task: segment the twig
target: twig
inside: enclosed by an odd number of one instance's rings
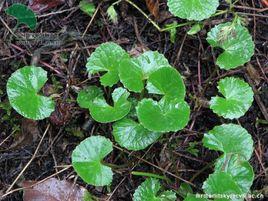
[[[65,12],[73,11],[74,10],[78,10],[78,7],[73,7],[68,9],[55,12],[53,12],[41,15],[37,16],[39,18],[47,17],[52,15],[61,14]]]
[[[194,187],[196,187],[196,185],[191,182],[184,179],[168,171],[167,171],[164,169],[146,160],[136,156],[133,156],[136,158],[156,168],[163,172],[165,172],[171,176],[173,176],[173,177],[178,179],[184,182],[189,184],[190,185]],[[119,147],[115,145],[113,145],[116,149],[120,150],[128,154],[130,154],[130,152]]]
[[[10,191],[16,183],[18,180],[29,166],[34,159],[36,155],[37,154],[40,147],[43,141],[43,140],[47,133],[50,127],[50,124],[49,124],[46,129],[45,132],[44,132],[42,137],[33,155],[29,161],[20,173],[13,182],[8,189],[7,188],[6,194],[10,192]]]
[[[25,188],[21,187],[23,188],[18,188],[10,191],[1,196],[1,199],[7,196],[8,195],[13,193],[19,191],[26,189],[31,188],[51,178],[67,170],[73,166],[69,165],[67,166],[63,169],[49,176],[44,179],[37,182]]]
[[[260,95],[259,97],[258,92],[252,81],[248,75],[246,73],[245,75],[246,79],[252,88],[254,93],[254,97],[263,115],[267,122],[268,120],[268,113],[265,106],[261,100]]]
[[[95,17],[98,12],[101,5],[101,3],[100,3],[94,13],[86,28],[82,36],[83,39],[84,37],[92,23],[95,18]]]
[[[236,8],[248,10],[253,10],[254,11],[261,12],[268,11],[268,8],[266,8],[262,9],[253,7],[252,9],[252,7],[248,7],[244,6],[235,5],[232,7]]]
[[[5,22],[0,15],[0,20],[8,30],[13,36],[17,38],[17,36],[10,28]]]
[[[136,4],[129,0],[124,0],[131,5],[139,11],[151,24],[156,27],[158,31],[162,32],[162,30],[158,25],[158,24],[153,21],[149,16],[148,18],[148,15],[139,8]]]
[[[10,134],[0,143],[0,147],[13,135],[16,131],[16,129],[12,131],[11,134]]]

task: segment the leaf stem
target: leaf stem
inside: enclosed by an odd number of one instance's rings
[[[143,10],[139,8],[136,4],[129,0],[124,0],[135,8],[143,15],[144,15],[145,18],[154,26],[155,26],[155,27],[158,31],[163,32],[163,31],[156,22],[153,21]]]
[[[114,6],[120,3],[122,0],[119,0],[113,3],[112,4],[111,6]]]
[[[132,171],[131,174],[136,176],[140,176],[151,177],[160,179],[168,181],[171,181],[165,176],[163,176],[152,173],[146,172],[136,171]]]
[[[125,165],[117,165],[110,163],[109,163],[102,161],[101,164],[102,164],[109,167],[113,169],[119,169],[125,167]]]
[[[133,2],[130,0],[124,0],[124,1],[128,3],[138,10],[154,27],[160,32],[163,32],[168,31],[172,29],[189,25],[196,23],[196,21],[190,21],[183,23],[182,23],[172,26],[164,28],[162,28],[154,21],[140,8]],[[219,12],[218,12],[211,16],[214,17],[228,12],[230,10],[219,10]],[[123,1],[123,0],[118,0],[112,4],[112,6],[117,4]]]

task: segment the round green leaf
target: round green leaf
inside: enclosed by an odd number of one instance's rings
[[[159,102],[155,101],[151,99],[144,99],[139,102],[136,108],[139,121],[143,126],[149,130],[157,132],[163,132],[176,131],[180,130],[186,126],[188,122],[190,113],[190,109],[188,105],[185,101],[175,99],[173,100],[167,100],[163,99]]]
[[[7,14],[12,16],[16,18],[18,24],[24,24],[28,26],[31,30],[35,30],[35,29],[37,25],[37,21],[35,13],[30,9],[26,6],[22,4],[16,3],[14,4],[11,5],[13,6],[8,7],[5,11]]]
[[[203,187],[204,191],[206,194],[215,195],[219,195],[221,194],[222,196],[226,195],[230,195],[234,194],[238,195],[242,194],[242,193],[239,187],[234,180],[231,175],[225,172],[214,172],[214,173],[210,175],[208,179],[204,182]],[[226,201],[230,199],[218,199],[221,200],[226,200]]]
[[[244,64],[250,60],[254,53],[254,43],[250,34],[246,27],[243,26],[237,23],[226,22],[228,23],[221,24],[216,26],[208,33],[207,40],[212,47],[221,47],[224,51],[217,59],[217,64],[220,68],[228,70],[235,68]]]
[[[121,119],[127,115],[130,111],[131,107],[131,103],[127,100],[130,94],[128,93],[126,89],[122,88],[116,88],[112,94],[112,97],[114,105],[112,106],[108,104],[104,98],[105,97],[97,97],[91,102],[89,107],[90,113],[93,119],[97,121],[102,123],[106,123],[116,121]]]
[[[223,171],[229,173],[240,189],[243,193],[247,193],[249,191],[254,179],[254,172],[252,167],[249,162],[244,160],[244,158],[236,154],[228,155],[224,155],[217,160],[215,168],[216,171]]]
[[[253,141],[251,135],[247,132],[248,131],[239,125],[231,124],[222,124],[224,125],[216,126],[206,134],[204,135],[203,142],[204,146],[212,150],[221,151],[225,153],[226,154],[237,154],[244,158],[245,160],[249,160],[253,152]]]
[[[176,199],[176,195],[174,192],[170,191],[159,192],[161,187],[161,185],[158,179],[148,178],[135,190],[134,197],[133,201],[175,201]]]
[[[123,83],[124,87],[131,91],[136,92],[140,92],[144,89],[143,76],[142,71],[133,60],[133,59],[126,57],[127,58],[122,59],[119,66],[119,73],[120,81]]]
[[[253,96],[254,94],[251,88],[247,83],[242,80],[238,78],[231,77],[227,77],[219,81],[218,86],[218,88],[219,92],[225,97],[218,97],[220,96],[212,97],[212,98],[210,102],[210,109],[212,109],[214,113],[215,113],[226,118],[232,119],[241,117],[245,114],[252,104],[253,100]]]
[[[113,124],[113,135],[115,139],[115,140],[119,145],[128,149],[129,150],[140,150],[144,149],[148,146],[156,141],[162,134],[159,132],[153,132],[146,129],[140,124],[130,119],[125,118]]]
[[[219,5],[219,0],[168,0],[167,5],[168,3],[169,10],[172,14],[180,18],[184,19],[200,21],[208,18],[213,14],[216,12],[217,8]]]
[[[109,185],[112,181],[113,174],[111,168],[106,166],[102,164],[102,160],[113,150],[112,146],[112,142],[108,139],[104,137],[100,136],[91,136],[80,143],[75,149],[72,154],[72,164],[74,169],[81,178],[87,183],[96,186],[100,186]]]
[[[158,53],[160,52],[154,51],[148,51],[135,58],[133,58],[133,62],[142,70],[144,80],[149,78],[150,74],[161,68],[170,66],[169,62],[168,61],[163,54]]]
[[[164,68],[159,69],[150,75],[146,87],[149,93],[154,94],[164,95],[166,99],[172,99],[176,98],[182,100],[184,100],[185,94],[185,86],[180,74],[179,73],[176,69],[168,67],[164,67]]]
[[[81,108],[86,108],[86,109],[90,108],[90,106],[95,98],[101,98],[103,97],[103,93],[101,89],[95,86],[90,86],[86,88],[80,91],[79,91],[78,95],[77,100],[78,103]]]
[[[106,72],[100,79],[102,85],[105,86],[110,86],[110,87],[117,83],[119,80],[118,71],[119,65],[122,59],[129,56],[128,55],[128,54],[118,45],[112,42],[108,42],[100,45],[91,55],[88,59],[86,66],[89,73],[94,74],[98,72]]]
[[[38,95],[38,93],[47,81],[47,72],[39,67],[30,66],[26,66],[14,72],[8,80],[7,85],[7,92],[10,104],[18,113],[27,118],[35,120],[40,120],[49,117],[54,110],[54,104],[53,100],[49,97]]]

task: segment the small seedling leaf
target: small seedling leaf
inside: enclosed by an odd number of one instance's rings
[[[136,108],[139,121],[143,126],[149,130],[157,132],[165,132],[176,131],[180,130],[185,127],[189,120],[190,113],[190,109],[188,105],[185,101],[181,100],[173,99],[175,100],[169,100],[163,99],[159,102],[155,101],[151,99],[144,99],[139,102]]]
[[[218,89],[219,91],[224,97],[217,96],[213,97],[212,98],[210,102],[210,109],[211,109],[217,114],[224,117],[225,118],[231,119],[238,118],[244,115],[248,110],[252,104],[253,100],[253,96],[254,94],[251,88],[247,83],[242,80],[238,78],[231,77],[227,77],[219,81],[218,85]]]
[[[164,95],[166,99],[177,99],[184,100],[185,94],[185,86],[181,76],[177,70],[173,68],[169,67],[164,67],[160,69],[159,69],[150,75],[150,76],[147,82],[147,86],[146,87],[149,93],[154,94]]]
[[[100,80],[102,85],[105,86],[110,86],[110,87],[117,83],[119,80],[118,71],[119,65],[121,61],[123,58],[128,57],[128,54],[118,45],[112,42],[108,42],[100,45],[91,55],[88,59],[86,66],[88,71],[90,74],[94,74],[98,72],[106,72],[105,74],[101,76]]]
[[[204,182],[203,186],[204,192],[207,194],[214,195],[218,194],[217,195],[221,194],[224,195],[230,195],[234,194],[238,195],[242,194],[242,193],[239,187],[234,180],[231,175],[225,172],[214,172],[214,173],[210,175],[208,179]]]
[[[226,22],[228,23],[221,24],[216,26],[208,33],[207,40],[212,47],[221,47],[224,51],[217,59],[217,64],[221,68],[227,70],[235,68],[244,64],[250,60],[254,53],[254,43],[250,34],[246,27],[242,26],[240,23],[236,23]]]
[[[28,26],[31,30],[35,30],[35,29],[37,25],[37,21],[35,13],[29,8],[23,4],[15,3],[16,4],[12,4],[12,6],[8,7],[5,11],[7,14],[12,16],[16,18],[17,20],[18,25],[20,24],[24,24]]]
[[[154,132],[150,131],[145,128],[140,124],[130,119],[125,118],[117,122],[113,125],[113,135],[114,137],[116,142],[121,146],[128,149],[129,150],[140,150],[144,149],[148,146],[156,141],[162,134],[158,132]]]
[[[167,24],[166,23],[165,28],[168,28],[168,32],[170,33],[170,41],[174,44],[176,40],[177,31],[177,27],[176,27],[178,24],[176,21],[169,24]]]
[[[113,104],[114,102],[113,106],[112,106],[108,104],[103,96],[102,92],[96,87],[91,87],[89,88],[81,91],[78,96],[78,101],[79,105],[90,110],[90,113],[93,119],[97,121],[102,123],[106,123],[116,121],[121,119],[127,115],[130,111],[131,107],[131,103],[127,100],[130,94],[129,93],[126,89],[122,88],[116,88],[112,94]]]
[[[245,160],[249,160],[252,154],[253,150],[253,141],[251,135],[247,132],[248,131],[239,125],[233,124],[222,124],[224,125],[216,126],[206,134],[204,135],[203,142],[204,146],[212,150],[221,151],[225,154],[237,154],[244,158]]]
[[[198,23],[194,25],[193,25],[189,31],[186,33],[189,35],[194,35],[198,33],[203,27],[203,24],[199,23]]]
[[[170,191],[159,192],[161,188],[161,185],[158,179],[148,178],[135,190],[134,197],[133,201],[175,201],[176,199],[176,195],[174,192]]]
[[[107,10],[107,14],[110,20],[115,24],[119,23],[118,22],[118,15],[113,5],[111,5]]]
[[[93,16],[94,13],[96,8],[95,9],[95,5],[92,3],[88,2],[88,0],[81,0],[79,4],[79,8],[85,13],[90,16]]]
[[[49,97],[38,95],[38,93],[42,87],[43,87],[47,80],[47,72],[39,67],[30,66],[26,66],[14,72],[9,79],[7,83],[7,92],[9,100],[11,105],[18,113],[27,118],[35,120],[40,120],[49,117],[54,110],[55,106],[53,100]],[[29,103],[30,100],[30,105]]]
[[[136,58],[133,59],[139,68],[141,68],[143,75],[143,79],[148,79],[151,73],[155,72],[156,71],[161,68],[165,67],[170,66],[169,62],[168,61],[163,54],[158,53],[160,52],[154,51],[148,51],[144,53]]]
[[[168,0],[168,4],[169,10],[172,14],[180,18],[184,19],[200,21],[208,18],[213,14],[216,12],[217,8],[219,5],[219,0]]]
[[[245,161],[243,157],[242,157],[237,154],[227,155],[225,154],[219,158],[216,163],[215,170],[218,171],[223,171],[228,173],[232,176],[234,181],[236,182],[243,193],[247,193],[249,190],[253,182],[254,178],[254,173],[253,169],[248,161]]]
[[[108,139],[102,136],[91,136],[80,143],[75,149],[72,154],[72,164],[74,169],[81,178],[87,183],[96,186],[100,186],[109,185],[112,181],[113,174],[111,168],[106,166],[102,164],[102,160],[113,150],[112,146],[112,142]]]

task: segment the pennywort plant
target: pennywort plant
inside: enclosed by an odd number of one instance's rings
[[[80,107],[87,109],[94,120],[100,123],[111,123],[114,140],[121,146],[129,150],[135,151],[144,149],[159,139],[165,133],[178,131],[184,128],[189,121],[190,109],[185,99],[186,91],[182,76],[175,68],[171,66],[165,56],[156,51],[148,51],[136,57],[132,57],[120,46],[112,42],[108,42],[100,45],[89,57],[86,66],[89,75],[100,74],[100,86],[88,86],[79,91],[77,101]],[[208,149],[221,152],[221,156],[216,161],[214,171],[203,184],[203,192],[207,194],[223,194],[228,195],[237,194],[241,195],[249,192],[254,178],[254,173],[249,161],[253,151],[253,141],[250,134],[240,125],[226,123],[215,127],[203,136],[203,144]],[[40,92],[47,80],[47,72],[40,67],[30,66],[25,66],[12,74],[7,83],[7,93],[11,105],[18,113],[27,118],[35,120],[39,120],[49,117],[54,110],[55,104],[51,97],[42,96]],[[223,51],[218,57],[216,63],[221,69],[228,70],[236,68],[248,62],[254,53],[254,44],[251,36],[238,15],[233,11],[234,17],[232,21],[217,25],[208,32],[207,39],[212,48],[219,48]],[[72,164],[75,171],[86,183],[96,186],[110,185],[113,179],[112,164],[106,163],[105,159],[113,150],[112,142],[104,136],[91,136],[82,141],[75,149],[72,154]],[[250,86],[240,78],[232,77],[225,77],[218,82],[219,95],[212,97],[209,103],[210,109],[219,116],[231,120],[239,118],[247,112],[252,104],[254,95]],[[175,16],[189,20],[185,25],[194,24],[187,34],[194,35],[204,27],[202,21],[216,15],[219,0],[168,0],[168,8]],[[163,191],[159,180],[154,178],[147,178],[136,190],[134,194],[134,200],[163,201],[172,201],[177,199],[173,191]],[[19,24],[24,23],[32,29],[36,28],[33,13],[23,6],[15,5],[6,10],[6,13],[17,18]],[[80,8],[90,16],[94,11],[94,7],[87,5],[85,1],[81,1]],[[171,31],[174,40],[175,38],[174,28],[182,26],[176,23],[164,29],[160,29],[155,23],[149,20],[162,31]],[[209,200],[205,198],[199,199],[191,192],[185,197],[185,201]],[[114,7],[120,0],[110,6],[109,15],[114,21],[117,17]],[[138,9],[136,5],[129,0],[126,1]],[[104,88],[108,90],[109,94],[104,94]],[[232,1],[228,1],[232,6]]]
[[[140,150],[145,148],[159,139],[165,132],[176,131],[180,130],[185,127],[189,119],[190,111],[188,104],[184,101],[185,95],[185,88],[182,77],[176,69],[172,67],[164,56],[157,52],[149,51],[137,57],[130,57],[128,53],[118,45],[112,42],[108,42],[101,45],[92,53],[87,62],[87,70],[90,74],[101,73],[100,82],[103,87],[113,88],[111,94],[112,104],[104,96],[102,87],[89,86],[81,90],[78,95],[77,101],[80,107],[88,109],[93,119],[98,122],[103,123],[113,123],[113,135],[116,142],[121,146],[130,150]],[[111,183],[112,173],[107,167],[102,165],[101,161],[111,150],[111,144],[98,135],[87,139],[77,146],[72,156],[72,162],[76,171],[84,181],[93,185],[107,185]],[[93,155],[90,155],[90,149],[95,150]],[[101,150],[105,150],[108,143],[107,152],[101,152]],[[108,179],[102,178],[109,174]],[[99,171],[95,172],[96,167]],[[101,139],[99,143],[97,139]]]
[[[101,45],[92,53],[87,62],[87,69],[89,73],[94,74],[98,72],[102,73],[100,79],[101,85],[111,87],[121,82],[124,87],[116,87],[111,94],[113,105],[108,104],[103,95],[102,89],[94,86],[90,86],[80,91],[77,100],[80,106],[88,109],[93,119],[99,122],[104,123],[115,122],[113,125],[113,134],[117,142],[122,146],[130,150],[138,150],[143,149],[155,141],[163,132],[178,131],[185,127],[189,119],[190,110],[188,104],[184,101],[185,95],[185,87],[181,76],[178,71],[171,67],[165,57],[157,52],[148,51],[136,58],[131,58],[128,53],[115,43],[109,42]],[[132,117],[127,115],[133,110]]]
[[[253,141],[251,135],[243,128],[239,125],[231,124],[225,124],[218,126],[214,127],[211,131],[204,135],[203,142],[204,146],[209,149],[222,152],[222,155],[216,160],[214,173],[211,174],[203,184],[203,191],[208,195],[226,195],[224,196],[240,195],[242,196],[248,193],[253,182],[254,176],[253,168],[248,161],[253,153]],[[201,199],[192,194],[188,194],[184,200],[191,201],[199,200]],[[242,200],[245,198],[241,197],[233,200]],[[230,200],[227,198],[223,198],[220,200]],[[203,198],[203,200],[209,200],[204,198]],[[211,197],[213,198],[218,199],[215,197]]]

